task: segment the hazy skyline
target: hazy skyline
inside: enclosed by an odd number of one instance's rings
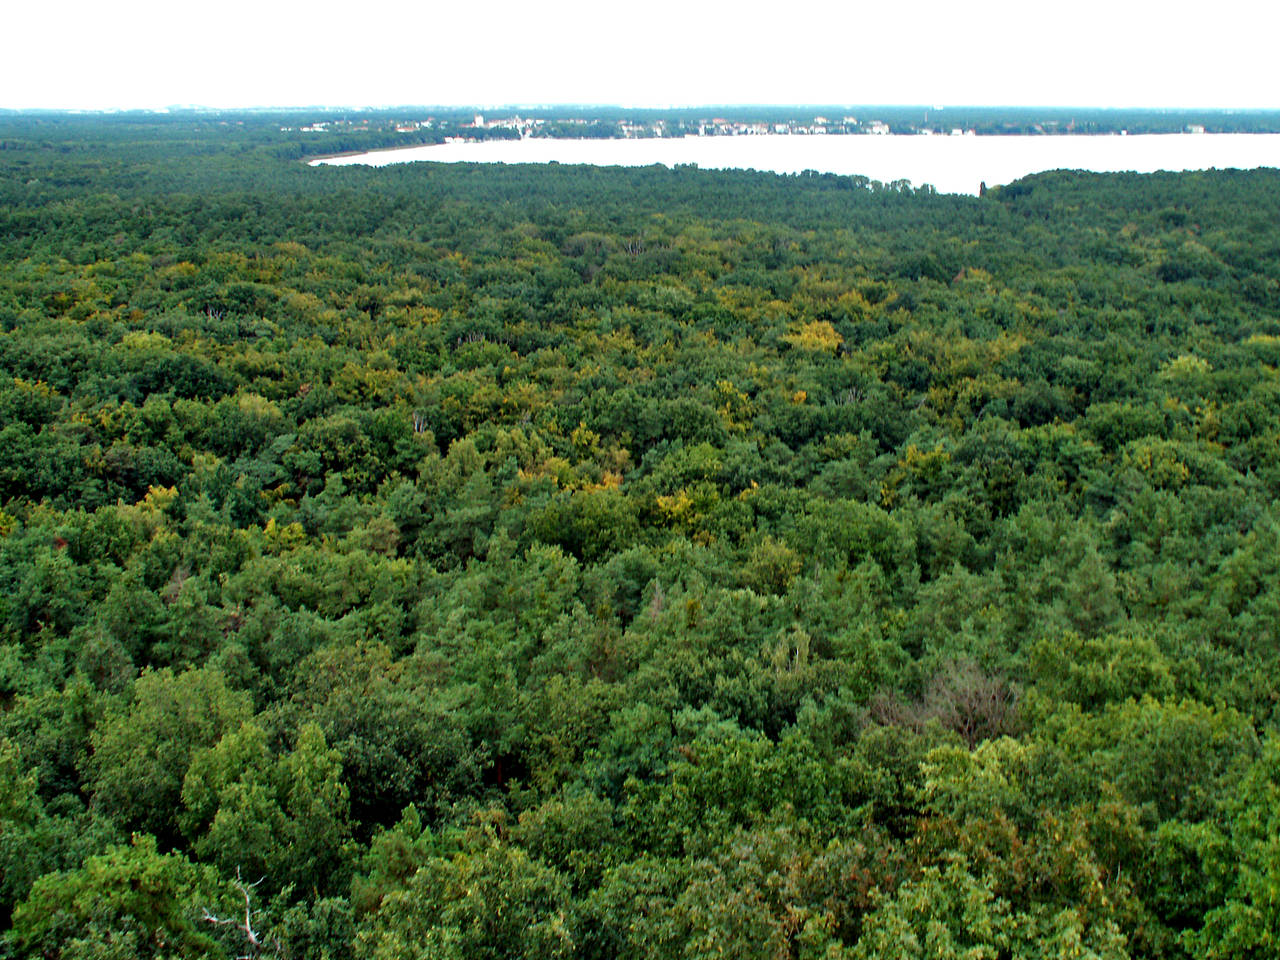
[[[231,0],[212,8],[144,1],[106,6],[74,0],[54,8],[20,7],[9,12],[13,41],[0,65],[0,108],[124,109],[193,104],[213,107],[523,103],[606,103],[630,106],[718,104],[938,104],[1267,109],[1280,107],[1269,49],[1280,21],[1280,10],[1230,0],[1207,7],[1179,1],[1151,7],[1096,0],[1043,9],[1011,0],[961,4],[912,2],[837,9],[809,0],[779,6],[752,1],[713,5],[661,0],[617,11],[579,0],[537,6],[505,2],[417,10],[380,0],[355,5],[332,2],[262,4]]]

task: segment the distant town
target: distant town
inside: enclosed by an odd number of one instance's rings
[[[891,120],[850,115],[764,120],[740,119],[718,116],[691,118],[663,118],[640,120],[606,118],[474,114],[469,120],[448,116],[413,119],[366,117],[318,120],[299,126],[280,126],[281,133],[325,134],[388,133],[427,135],[433,140],[449,142],[548,137],[582,137],[624,139],[683,137],[870,135],[908,134],[929,136],[1022,135],[1047,135],[1085,133],[1129,134],[1128,128],[1072,120],[1050,119],[1029,123],[1016,120],[952,123],[940,109],[931,117],[927,111],[920,120],[898,117]],[[1170,130],[1167,123],[1160,132],[1207,133],[1206,123],[1185,123]]]
[[[807,121],[749,122],[719,117],[689,121],[670,122],[662,119],[645,122],[596,120],[581,118],[550,119],[517,115],[493,118],[477,113],[468,124],[431,117],[420,120],[393,121],[384,127],[400,133],[415,133],[439,129],[452,131],[449,141],[492,139],[494,135],[524,138],[561,136],[567,133],[591,134],[597,137],[606,132],[611,138],[626,139],[696,136],[707,137],[717,136],[861,134],[886,135],[895,132],[885,121],[845,116],[834,120],[818,115]],[[371,119],[353,120],[323,120],[299,127],[281,126],[281,132],[321,133],[336,132],[372,132],[377,128]],[[904,132],[922,134],[949,133],[953,135],[974,135],[976,130],[919,124]]]

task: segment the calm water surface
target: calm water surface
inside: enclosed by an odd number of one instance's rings
[[[906,179],[914,185],[931,184],[941,192],[976,194],[982,181],[991,186],[1050,169],[1080,169],[1101,172],[1280,167],[1280,134],[1175,134],[1132,136],[947,136],[941,135],[757,136],[619,140],[539,139],[448,144],[392,150],[321,160],[312,163],[381,165],[416,161],[585,164],[631,166],[693,164],[706,168],[736,168],[794,174],[807,169],[846,175],[862,175],[885,182]]]

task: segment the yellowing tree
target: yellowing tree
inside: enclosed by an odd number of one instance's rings
[[[843,343],[843,339],[828,321],[812,321],[801,325],[798,329],[786,334],[782,339],[794,348],[811,352],[833,352]]]

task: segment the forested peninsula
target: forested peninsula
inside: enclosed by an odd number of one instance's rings
[[[4,118],[0,129],[0,956],[19,958],[820,958],[840,960],[1275,958],[1280,943],[1280,171],[1126,175],[1049,172],[968,198],[850,177],[678,169],[439,165],[309,168],[277,119]]]

